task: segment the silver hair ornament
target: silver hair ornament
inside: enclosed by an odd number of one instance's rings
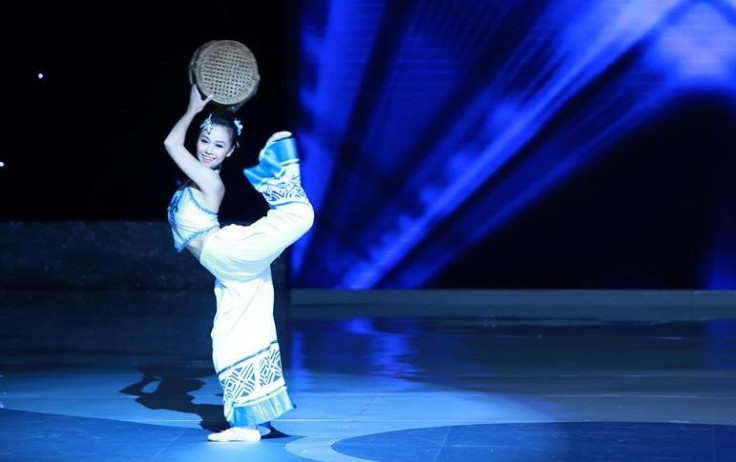
[[[212,118],[212,114],[209,114],[207,118],[204,120],[200,126],[200,128],[204,129],[208,134],[211,133],[213,127]]]

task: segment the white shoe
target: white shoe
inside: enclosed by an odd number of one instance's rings
[[[212,433],[208,435],[208,440],[218,442],[257,442],[261,440],[261,435],[258,429],[246,427],[232,427],[228,429],[217,433]]]

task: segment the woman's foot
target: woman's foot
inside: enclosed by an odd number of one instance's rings
[[[217,433],[212,433],[208,435],[208,440],[218,442],[257,442],[261,440],[261,435],[258,429],[254,427],[233,427]]]
[[[260,192],[271,207],[291,202],[309,203],[305,192],[301,184],[300,165],[295,140],[290,137],[285,138],[278,138],[266,146],[259,157],[259,165],[242,170],[246,177],[255,189]]]

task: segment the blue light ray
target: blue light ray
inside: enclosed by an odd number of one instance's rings
[[[393,42],[373,36],[370,50],[356,53],[362,65],[355,80],[372,81],[370,99],[356,93],[336,96],[335,87],[357,92],[366,86],[347,85],[334,75],[343,62],[333,61],[332,74],[319,89],[309,86],[302,92],[305,112],[302,132],[305,178],[320,178],[306,187],[319,211],[315,231],[296,245],[294,266],[301,285],[361,289],[379,286],[414,287],[442,268],[437,263],[412,266],[418,275],[407,277],[404,269],[424,260],[423,254],[445,245],[442,261],[447,262],[469,245],[504,225],[506,221],[628,131],[627,122],[646,115],[655,104],[685,87],[716,86],[733,90],[733,56],[728,46],[716,51],[694,32],[711,23],[719,36],[733,37],[733,2],[674,0],[576,2],[567,0],[532,3],[521,16],[513,2],[497,2],[504,8],[489,15],[488,2],[469,2],[467,8],[458,8],[455,2],[417,0],[401,22]],[[606,104],[593,111],[569,116],[591,126],[621,114],[622,120],[585,141],[557,165],[514,173],[521,158],[541,161],[549,156],[545,148],[531,145],[589,87],[625,60],[630,69],[625,78],[609,81],[605,90],[624,96],[646,90],[650,94],[615,114]],[[305,45],[322,60],[323,53],[313,50],[315,43],[345,55],[352,54],[349,29],[344,36],[323,34]],[[681,36],[692,32],[696,50],[706,47],[702,64],[683,70],[677,63],[685,62]],[[524,173],[531,186],[510,198],[502,180]],[[395,45],[382,62],[368,58],[379,41]],[[373,33],[386,33],[378,13],[369,20]],[[442,231],[449,228],[463,239],[449,243]],[[452,225],[457,216],[474,217],[462,227]],[[577,137],[580,133],[568,127],[560,137]],[[491,204],[499,211],[490,217],[483,209]],[[368,2],[383,13],[384,2],[376,2]],[[648,51],[632,58],[632,50]],[[476,199],[481,192],[489,197],[485,200]],[[337,112],[342,118],[338,123],[332,119]]]
[[[367,265],[355,266],[343,276],[338,286],[356,289],[366,289],[374,286],[424,238],[433,227],[453,213],[455,205],[466,200],[522,149],[564,105],[592,80],[603,72],[641,39],[655,25],[664,17],[669,10],[663,9],[645,21],[632,21],[630,27],[617,29],[617,34],[608,35],[589,42],[589,48],[577,59],[559,67],[550,81],[546,82],[500,133],[483,149],[475,155],[472,163],[455,174],[432,204],[415,217],[413,223],[394,233],[400,237],[394,239],[378,253],[381,257]],[[635,16],[626,9],[621,16]],[[473,120],[474,116],[469,114],[462,119]],[[424,183],[432,183],[427,178]]]
[[[453,1],[445,0],[441,2],[420,2],[419,11],[408,24],[398,41],[396,59],[388,63],[382,85],[387,91],[377,92],[377,101],[371,103],[373,112],[372,119],[367,119],[365,131],[350,147],[350,160],[353,178],[339,178],[339,194],[330,195],[329,217],[341,216],[341,221],[332,219],[328,225],[330,238],[318,243],[321,256],[345,253],[337,247],[342,245],[342,240],[334,237],[353,231],[346,228],[356,210],[355,204],[367,200],[363,197],[355,197],[368,190],[365,184],[380,182],[383,176],[390,174],[402,165],[391,166],[391,159],[405,159],[401,150],[409,147],[405,142],[420,137],[418,133],[441,107],[441,100],[449,98],[448,90],[458,78],[452,74],[458,71],[449,54],[445,58],[437,59],[446,43],[432,33],[431,38],[439,43],[433,45],[422,33],[417,23],[423,23],[435,28],[446,24],[448,19],[444,13],[446,9],[456,16],[463,13],[456,21],[466,25],[468,30],[485,30],[484,24],[473,22],[472,12],[456,9]],[[297,245],[298,258],[303,259],[305,249],[311,245],[310,240],[302,240]],[[320,154],[333,157],[340,154],[335,148],[342,143],[334,143]],[[319,175],[323,187],[330,182],[319,165],[319,170],[312,170],[314,176]],[[323,212],[325,198],[317,194],[314,201],[319,213]],[[390,119],[402,121],[400,125],[389,123]],[[333,165],[328,163],[325,170],[334,170]],[[306,151],[305,156],[313,158],[310,151]],[[331,259],[333,264],[340,258]],[[307,188],[311,198],[312,191]],[[433,22],[439,16],[441,20]],[[393,126],[400,127],[392,131]],[[344,140],[345,134],[339,134]]]
[[[652,65],[662,67],[676,79],[681,86],[714,87],[733,86],[733,82],[736,77],[736,10],[727,10],[725,14],[717,9],[712,3],[697,3],[684,14],[676,20],[669,23],[654,46],[649,58]]]
[[[417,254],[403,262],[399,270],[394,272],[386,286],[390,288],[413,288],[422,286],[461,253],[507,223],[517,214],[541,196],[595,159],[600,158],[600,153],[627,132],[633,129],[659,106],[664,90],[646,95],[641,95],[641,99],[621,108],[612,107],[618,98],[625,98],[623,92],[610,94],[608,104],[600,103],[605,109],[597,117],[593,112],[582,120],[575,120],[575,128],[570,128],[552,139],[536,151],[534,157],[525,165],[516,169],[512,175],[498,185],[465,214],[455,218],[456,222],[446,232],[434,236],[430,243]],[[588,140],[577,145],[572,145],[569,139]],[[447,252],[447,248],[453,248],[453,253]]]
[[[334,151],[344,135],[358,95],[358,88],[377,38],[377,32],[385,11],[386,3],[382,0],[343,1],[337,0],[325,0],[321,2],[310,2],[305,15],[301,33],[303,50],[300,101],[301,125],[296,129],[299,135],[303,177],[318,179],[318,181],[305,181],[304,186],[315,208],[319,211],[334,171],[335,165]],[[302,238],[292,250],[292,268],[296,276],[301,272],[305,249],[309,248],[312,232]]]

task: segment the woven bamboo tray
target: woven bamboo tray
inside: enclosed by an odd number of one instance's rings
[[[189,79],[191,84],[196,84],[203,95],[213,95],[213,103],[235,110],[239,109],[243,104],[255,95],[260,81],[256,59],[252,52],[243,44],[237,41],[229,40],[216,40],[207,42],[195,50],[189,64]]]

